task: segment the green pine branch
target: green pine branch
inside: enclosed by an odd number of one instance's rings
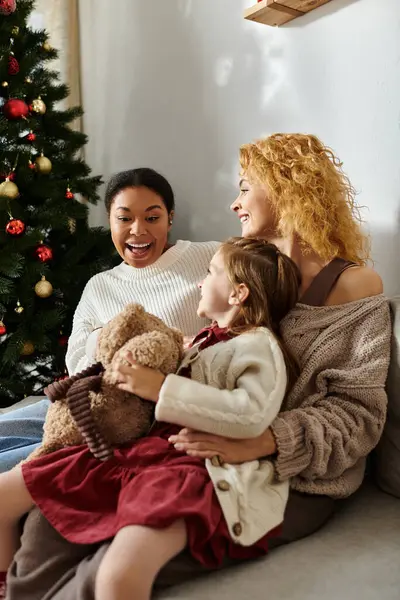
[[[19,190],[19,197],[10,199],[0,195],[0,318],[8,332],[0,338],[0,406],[6,406],[28,394],[41,393],[46,385],[65,372],[65,343],[60,341],[71,332],[73,314],[84,287],[91,276],[115,264],[116,256],[108,232],[100,228],[90,229],[88,225],[88,204],[98,202],[102,177],[91,175],[90,168],[82,157],[82,149],[87,142],[87,135],[71,129],[71,124],[82,115],[82,108],[76,107],[63,110],[60,102],[68,98],[69,90],[50,63],[58,54],[56,49],[49,49],[44,45],[48,38],[46,31],[34,31],[28,27],[27,22],[33,7],[33,0],[18,0],[16,13],[0,19],[0,81],[7,81],[9,85],[0,87],[0,184],[14,168],[14,181]],[[23,99],[29,107],[40,95],[46,106],[45,114],[28,113],[25,119],[9,120],[1,105],[14,98]],[[10,217],[22,220],[27,229],[20,237],[14,237],[5,230]],[[34,286],[41,281],[43,275],[53,287],[53,293],[47,298],[38,297]],[[40,152],[52,162],[51,173],[41,173],[33,166]],[[19,73],[11,76],[8,72],[10,39],[14,37],[13,52],[19,64]],[[37,259],[36,250],[41,242],[52,249],[52,259],[45,263]],[[72,190],[76,198],[66,198],[67,187]],[[30,141],[26,136],[31,130],[36,138]],[[15,26],[19,27],[18,35],[12,34]],[[27,356],[26,349],[34,350]]]

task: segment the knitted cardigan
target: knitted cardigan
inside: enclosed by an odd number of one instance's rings
[[[385,386],[390,356],[391,324],[388,300],[383,295],[379,295],[342,305],[317,307],[300,304],[291,311],[282,324],[282,332],[285,342],[299,362],[301,370],[300,377],[283,404],[283,410],[271,426],[277,444],[278,452],[275,461],[275,468],[278,480],[282,481],[291,478],[291,488],[304,493],[327,495],[336,498],[347,497],[359,487],[363,479],[367,455],[378,443],[385,423],[387,400]]]
[[[160,392],[155,414],[158,421],[168,422],[218,435],[239,439],[257,437],[269,427],[280,410],[286,389],[287,378],[283,355],[273,334],[266,328],[258,328],[225,341],[200,350],[201,344],[193,346],[186,354],[178,373],[191,366],[191,379],[173,374],[166,377]],[[241,464],[222,464],[215,456],[212,460],[206,459],[206,466],[232,538],[237,543],[244,546],[252,545],[270,531],[282,523],[289,491],[289,481],[279,482],[275,480],[274,468],[270,460],[252,461]]]

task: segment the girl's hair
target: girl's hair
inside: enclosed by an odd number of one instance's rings
[[[288,372],[288,383],[291,388],[298,375],[297,364],[283,343],[280,328],[281,321],[297,303],[301,278],[299,270],[294,262],[286,255],[280,252],[276,246],[262,239],[254,239],[233,237],[224,242],[220,247],[228,277],[233,287],[237,288],[240,284],[245,284],[249,290],[249,295],[243,303],[237,316],[231,324],[230,329],[232,333],[237,335],[258,327],[265,327],[271,330],[276,337],[284,356]]]
[[[305,251],[312,250],[327,261],[340,257],[364,266],[370,257],[370,247],[369,238],[361,230],[362,221],[359,209],[355,201],[355,191],[348,178],[342,170],[342,164],[331,149],[324,145],[315,135],[295,134],[275,134],[240,147],[240,162],[243,174],[250,182],[268,187],[268,199],[278,219],[278,229],[281,235],[285,236],[297,233]]]
[[[134,187],[145,187],[155,192],[162,200],[169,214],[174,210],[175,206],[174,194],[171,186],[167,180],[160,174],[154,170],[149,168],[139,168],[120,172],[112,176],[107,186],[105,196],[105,206],[109,215],[112,204],[116,195],[127,188]]]

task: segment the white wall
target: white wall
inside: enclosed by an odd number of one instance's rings
[[[399,252],[400,152],[400,0],[336,0],[283,28],[275,29],[242,20],[242,11],[252,0],[81,0],[81,29],[83,64],[83,93],[87,132],[90,136],[87,158],[94,169],[107,177],[119,169],[148,165],[160,170],[169,178],[177,194],[178,207],[175,235],[199,240],[224,237],[239,232],[239,227],[227,208],[236,194],[237,150],[240,144],[266,133],[277,131],[314,132],[336,150],[360,195],[359,202],[366,206],[365,217],[373,234],[376,268],[383,275],[387,293],[400,292]],[[105,223],[104,211],[96,208],[91,215],[93,223]]]
[[[33,29],[46,29],[49,34],[51,45],[59,50],[59,57],[50,63],[50,69],[60,72],[60,82],[67,82],[68,76],[68,53],[67,51],[69,43],[68,37],[69,31],[66,25],[69,15],[68,4],[68,0],[36,0],[34,9],[31,15],[29,23]],[[64,102],[60,105],[64,107],[66,103]]]

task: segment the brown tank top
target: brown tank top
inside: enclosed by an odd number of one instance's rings
[[[356,263],[339,258],[335,258],[320,271],[313,280],[301,298],[299,302],[312,306],[324,306],[329,295],[341,274],[347,269],[356,265]]]

